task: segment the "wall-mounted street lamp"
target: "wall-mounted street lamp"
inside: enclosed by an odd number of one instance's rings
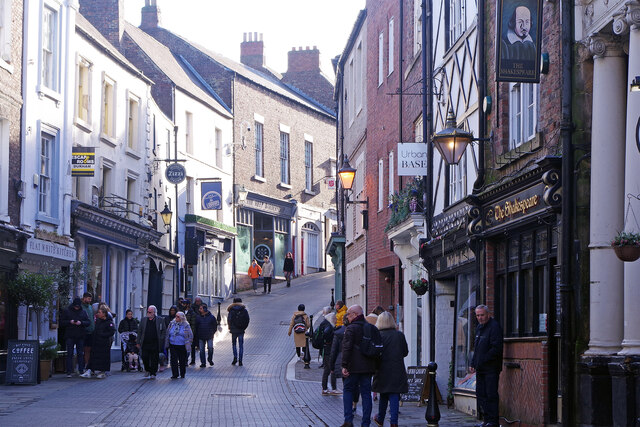
[[[243,186],[245,185],[239,185],[241,186],[237,186],[237,202],[239,203],[243,203],[247,200],[248,194],[248,190]]]
[[[437,149],[447,164],[458,164],[467,147],[474,139],[472,133],[464,130],[456,126],[456,118],[453,109],[450,109],[447,115],[447,119],[445,125],[445,129],[435,133],[432,138],[434,144]]]
[[[167,233],[169,233],[169,248],[170,252],[173,252],[172,248],[171,229],[171,224],[173,212],[171,211],[166,202],[165,203],[164,208],[160,213],[161,216],[166,229],[167,229]]]
[[[343,190],[351,190],[354,181],[356,170],[355,168],[351,167],[346,156],[344,156],[341,169],[338,172],[338,174],[341,184]]]

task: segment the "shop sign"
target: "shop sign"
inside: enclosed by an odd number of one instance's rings
[[[544,209],[546,205],[543,198],[545,189],[545,183],[540,183],[536,185],[507,198],[501,200],[493,205],[487,212],[485,216],[487,228],[494,227],[525,216]]]
[[[88,147],[72,147],[71,173],[72,177],[93,177],[95,170],[95,147],[90,148]]]
[[[5,384],[37,384],[38,380],[39,352],[39,342],[36,340],[8,340],[6,375]]]
[[[168,182],[176,185],[182,183],[186,178],[186,169],[182,164],[178,163],[172,163],[167,167],[165,172],[165,176]]]
[[[250,208],[277,216],[291,216],[290,211],[291,207],[284,206],[280,206],[264,202],[259,200],[247,199],[244,203],[243,208]]]
[[[218,181],[213,182],[201,182],[201,206],[203,210],[218,210],[222,209],[222,183]]]
[[[398,176],[423,176],[427,175],[427,144],[421,143],[398,143],[398,157],[397,172]]]
[[[462,265],[475,260],[475,255],[472,250],[468,247],[464,247],[451,253],[437,259],[436,262],[436,272],[439,272],[453,269],[458,267]]]
[[[71,262],[76,260],[76,250],[72,248],[55,243],[42,240],[35,238],[31,238],[27,240],[25,252],[30,254],[51,257]]]
[[[336,178],[334,177],[327,177],[326,180],[328,190],[335,190],[336,188]]]

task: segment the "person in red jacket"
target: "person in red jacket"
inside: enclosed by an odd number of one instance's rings
[[[258,264],[256,259],[254,258],[251,265],[248,270],[248,274],[252,281],[253,288],[254,292],[257,292],[257,283],[258,279],[262,273],[262,268]]]

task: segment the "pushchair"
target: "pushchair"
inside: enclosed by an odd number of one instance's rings
[[[121,371],[125,371],[129,372],[133,369],[138,371],[142,371],[139,354],[137,346],[137,333],[132,331],[133,332],[122,332],[121,337],[122,365]]]

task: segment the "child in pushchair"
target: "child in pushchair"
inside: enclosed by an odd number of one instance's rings
[[[122,362],[122,371],[126,370],[128,373],[132,370],[136,370],[141,371],[142,369],[139,362],[139,351],[137,347],[137,332],[125,332],[121,334]]]

